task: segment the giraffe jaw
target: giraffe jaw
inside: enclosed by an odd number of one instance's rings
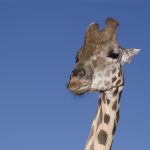
[[[87,84],[80,86],[74,89],[70,89],[73,94],[77,95],[81,95],[89,91],[91,86],[91,83],[87,83]]]

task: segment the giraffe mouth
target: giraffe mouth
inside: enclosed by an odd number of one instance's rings
[[[89,91],[91,84],[87,83],[74,89],[71,89],[72,92],[76,95],[81,95]]]

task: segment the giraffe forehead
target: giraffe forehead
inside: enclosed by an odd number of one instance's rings
[[[84,62],[93,60],[97,61],[99,60],[98,57],[103,57],[103,55],[106,55],[111,51],[119,52],[119,45],[117,41],[107,41],[103,43],[98,44],[100,43],[90,43],[86,44],[86,43],[82,46],[84,47],[81,47],[78,53],[76,58],[80,60],[78,61],[84,61]]]
[[[97,46],[97,49],[101,51],[102,52],[107,52],[111,50],[115,50],[115,51],[119,50],[119,46],[120,47],[118,42],[116,41],[106,41],[106,42],[102,44]]]

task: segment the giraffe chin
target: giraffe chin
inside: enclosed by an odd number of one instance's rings
[[[82,95],[89,91],[90,89],[91,84],[89,85],[88,83],[88,85],[77,88],[73,90],[71,90],[72,93],[78,96]]]

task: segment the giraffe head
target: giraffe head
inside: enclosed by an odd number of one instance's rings
[[[100,31],[99,26],[97,23],[93,23],[89,25],[86,32],[83,46],[80,48],[77,54],[75,67],[70,76],[70,80],[67,86],[74,94],[79,95],[89,91],[105,91],[124,84],[124,80],[122,69],[123,64],[128,63],[131,61],[132,57],[138,53],[140,49],[136,49],[134,48],[128,49],[122,48],[119,44],[116,39],[116,32],[117,28],[119,25],[117,21],[111,18],[107,18],[109,19],[106,19],[106,25],[105,29],[101,30]]]

